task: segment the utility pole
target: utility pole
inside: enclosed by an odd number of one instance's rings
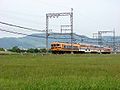
[[[98,31],[98,45],[100,45],[100,47],[101,47],[103,43],[102,40],[102,31]]]
[[[116,42],[115,39],[115,29],[112,31],[107,30],[109,31],[98,31],[98,45],[102,46],[103,44],[102,34],[108,33],[112,33],[113,35],[112,44],[113,52],[115,52],[116,45],[115,42]]]
[[[113,29],[113,51],[115,54],[116,50],[116,42],[115,33],[115,29]]]
[[[73,54],[73,8],[71,8],[71,13],[70,17],[71,25],[71,46],[72,50],[71,54]]]
[[[93,33],[93,39],[95,40],[95,44],[98,44],[98,33]]]
[[[57,13],[47,13],[46,16],[46,48],[48,51],[48,39],[49,35],[51,35],[48,30],[49,30],[49,19],[52,18],[56,18],[57,16],[57,18],[61,16],[69,16],[70,18],[70,25],[67,25],[68,28],[70,26],[72,28],[68,29],[72,32],[70,33],[71,37],[71,47],[73,52],[73,44],[72,46],[73,42],[73,8],[71,8],[71,12]],[[62,32],[62,30],[61,28],[61,33],[58,33],[60,36]],[[64,26],[65,26],[65,25],[64,24]]]
[[[48,28],[49,24],[48,26],[49,21],[47,13],[46,16],[46,49],[48,53]]]

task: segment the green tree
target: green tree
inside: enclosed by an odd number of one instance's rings
[[[31,48],[26,51],[29,53],[35,53],[34,49]]]
[[[0,51],[5,51],[5,49],[4,48],[0,48]]]
[[[35,53],[39,53],[40,52],[37,48],[35,49],[34,50]]]
[[[46,53],[47,51],[45,48],[44,49],[40,49],[40,50],[42,53]]]
[[[20,53],[22,51],[17,47],[19,46],[17,46],[13,47],[10,51]]]

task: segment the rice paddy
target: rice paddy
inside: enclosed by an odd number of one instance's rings
[[[118,54],[114,55],[114,54],[105,55],[97,54],[90,54],[72,55],[51,55],[53,54],[47,55],[39,55],[41,54],[34,55],[30,54],[26,55],[21,55],[17,54],[19,55],[0,55],[0,90],[120,90],[120,55]]]

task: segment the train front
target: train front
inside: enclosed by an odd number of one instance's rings
[[[53,42],[52,44],[51,42],[51,49],[49,49],[53,52],[51,53],[60,53],[62,50],[62,43],[57,42]]]

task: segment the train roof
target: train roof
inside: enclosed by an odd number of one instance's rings
[[[75,44],[83,45],[90,46],[94,46],[100,48],[110,48],[108,47],[102,46],[94,44],[82,43],[72,43]],[[53,42],[50,44],[59,44],[57,43],[66,44],[64,43],[68,44],[72,44],[69,42]]]

